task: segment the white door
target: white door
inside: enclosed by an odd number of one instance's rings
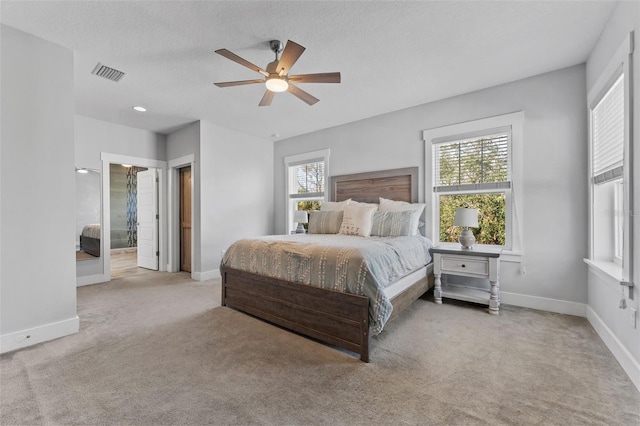
[[[158,270],[159,261],[158,256],[158,211],[156,169],[151,169],[137,173],[137,266],[153,270]]]

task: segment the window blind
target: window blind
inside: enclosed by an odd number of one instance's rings
[[[624,152],[624,74],[621,74],[616,81],[598,102],[591,111],[592,125],[592,172],[593,180],[595,184],[611,181],[622,177]]]
[[[498,133],[434,144],[435,157],[435,171],[434,192],[473,191],[500,189],[511,187],[510,178],[511,174],[509,156],[510,158],[510,131]]]
[[[301,198],[324,197],[325,185],[325,165],[324,161],[314,161],[301,164],[297,164],[289,167],[289,198]]]

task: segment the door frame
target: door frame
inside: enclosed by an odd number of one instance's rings
[[[172,272],[180,272],[180,228],[179,224],[180,212],[180,182],[179,169],[187,166],[191,167],[191,243],[191,279],[198,279],[194,266],[195,252],[195,237],[199,231],[199,226],[194,219],[195,217],[195,203],[196,195],[194,191],[195,173],[195,156],[192,154],[168,161],[168,191],[169,195],[168,218],[168,256],[167,271]]]
[[[158,183],[158,211],[160,216],[158,234],[158,241],[160,254],[159,259],[159,271],[166,271],[167,247],[166,240],[167,214],[166,185],[167,161],[101,152],[102,170],[102,215],[101,238],[101,253],[104,259],[103,272],[106,281],[111,281],[111,262],[110,249],[107,250],[111,243],[110,232],[110,164],[129,164],[133,166],[157,169]]]

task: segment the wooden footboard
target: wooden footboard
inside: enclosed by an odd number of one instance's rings
[[[222,267],[222,306],[228,306],[326,343],[346,349],[360,355],[360,359],[365,362],[369,362],[369,318],[368,307],[369,301],[367,297],[345,293],[284,281],[226,267]]]

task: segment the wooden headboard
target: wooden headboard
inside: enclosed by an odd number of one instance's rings
[[[330,201],[343,201],[350,198],[355,201],[371,203],[379,203],[379,197],[385,198],[397,201],[402,201],[414,203],[418,202],[418,167],[403,168],[330,177]]]

